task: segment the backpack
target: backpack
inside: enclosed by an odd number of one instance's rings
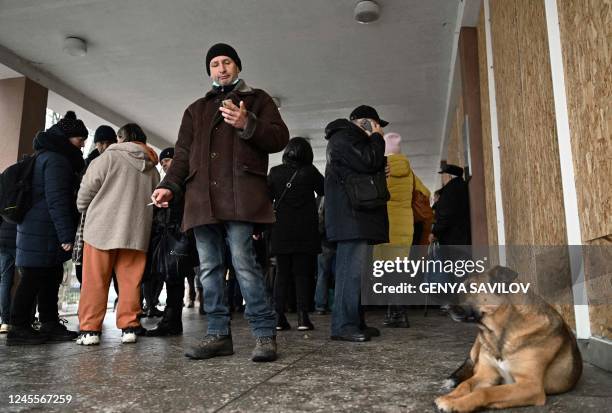
[[[38,152],[31,155],[26,155],[18,162],[8,167],[5,171],[0,174],[0,216],[8,222],[19,224],[23,219],[32,206],[32,180],[34,167]]]
[[[429,203],[428,197],[416,189],[416,179],[413,171],[413,184],[412,203],[412,207],[414,219],[414,222],[428,222],[433,220],[433,211]]]

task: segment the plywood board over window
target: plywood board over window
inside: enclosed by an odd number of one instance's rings
[[[612,161],[612,0],[557,0],[558,8],[572,150],[582,239],[585,244],[612,247]],[[612,305],[602,303],[589,306],[592,335],[612,339]],[[612,274],[594,274],[587,272],[587,291],[590,301],[600,296],[612,297],[611,279]]]
[[[588,241],[612,235],[612,42],[612,0],[557,0],[565,75],[569,119],[582,235],[583,241]]]
[[[491,0],[491,30],[500,145],[501,177],[506,239],[507,245],[563,245],[567,243],[554,105],[544,2],[540,0]],[[509,255],[508,263],[526,276],[538,281],[542,292],[546,291],[548,282],[553,286],[558,286],[561,280],[569,285],[571,278],[569,272],[548,277],[537,277],[541,270],[537,264],[545,261],[544,252],[534,249],[514,257]],[[560,309],[566,321],[573,325],[573,312],[570,305]],[[568,298],[563,302],[572,302],[567,288]]]

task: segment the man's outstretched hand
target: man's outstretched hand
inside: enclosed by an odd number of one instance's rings
[[[173,194],[171,190],[164,188],[155,189],[151,197],[151,199],[155,206],[161,208],[167,208],[169,205],[169,201],[173,199]]]

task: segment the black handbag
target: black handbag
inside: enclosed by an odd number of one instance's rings
[[[190,242],[189,237],[185,234],[181,233],[178,227],[171,226],[165,228],[159,236],[153,250],[152,259],[152,271],[165,277],[166,280],[172,279],[176,277],[180,277],[184,262],[190,258]]]
[[[390,194],[387,187],[385,172],[379,172],[371,175],[363,174],[351,174],[347,176],[343,183],[351,205],[354,210],[371,210],[385,205],[390,198]]]

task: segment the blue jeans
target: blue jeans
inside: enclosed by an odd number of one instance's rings
[[[15,262],[16,250],[8,248],[0,250],[0,306],[1,310],[0,314],[3,324],[8,324],[10,320],[11,292],[15,270]]]
[[[328,252],[324,252],[318,255],[318,269],[315,294],[315,309],[318,311],[323,311],[328,309],[328,298],[330,281],[333,274],[333,268],[335,256],[335,251],[330,251]]]
[[[225,248],[229,247],[233,266],[239,286],[246,303],[245,314],[255,337],[276,336],[276,315],[269,303],[261,267],[257,262],[252,240],[253,224],[244,222],[228,221],[221,224],[204,225],[194,228],[195,239],[200,261],[200,272],[199,277],[203,288],[204,306],[208,320],[207,334],[224,335],[230,335],[230,312],[224,301],[225,279],[227,266],[225,262]]]
[[[360,331],[361,318],[360,315],[360,299],[361,279],[370,269],[372,258],[372,247],[368,245],[367,240],[354,240],[350,241],[341,241],[337,243],[336,258],[334,308],[332,313],[331,336],[356,333]]]

